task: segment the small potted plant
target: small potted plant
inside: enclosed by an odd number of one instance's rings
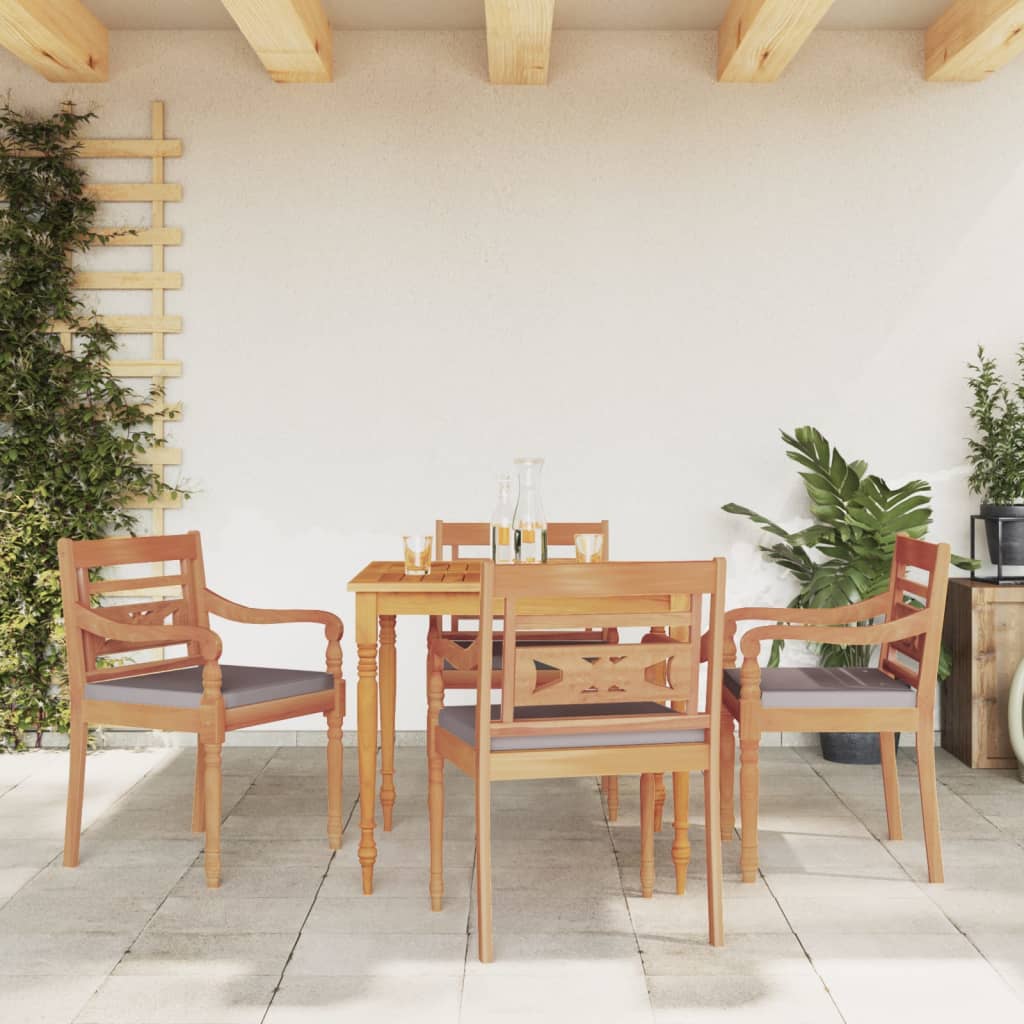
[[[998,370],[995,360],[987,356],[982,345],[978,349],[977,362],[968,364],[971,375],[968,381],[973,397],[970,413],[976,429],[976,436],[968,440],[971,474],[969,478],[970,491],[981,498],[980,515],[986,519],[986,536],[991,561],[997,565],[1024,566],[1024,343],[1017,350],[1018,381],[1012,387]],[[1003,522],[1000,539],[999,519],[1014,519],[1020,521]]]

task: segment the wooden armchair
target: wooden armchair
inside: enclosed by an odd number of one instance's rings
[[[440,692],[434,694],[437,710],[444,705],[444,693],[450,690],[472,690],[476,688],[476,630],[466,627],[463,619],[453,615],[447,625],[439,617],[431,617],[428,641],[440,637],[444,642],[451,656],[443,660],[440,678]],[[489,523],[475,522],[449,522],[437,520],[435,526],[435,551],[439,559],[457,560],[468,557],[491,557],[491,527]],[[551,557],[575,558],[575,534],[601,534],[603,541],[603,560],[609,561],[610,532],[608,520],[591,522],[561,522],[548,524],[548,550]],[[557,639],[566,642],[593,642],[601,636],[606,640],[614,639],[612,632],[587,628],[563,632],[558,638],[548,634],[539,638],[539,642],[550,642]],[[602,780],[602,791],[607,801],[609,821],[617,821],[619,802],[618,778],[606,775]],[[656,787],[657,796],[656,827],[660,831],[665,792],[664,782],[659,774]],[[435,716],[434,706],[431,702],[431,662],[428,655],[427,670],[429,715]],[[500,652],[495,651],[494,668],[500,670]],[[465,655],[455,651],[457,647],[466,648]],[[530,638],[520,635],[521,642],[529,642]],[[501,686],[496,677],[495,688]]]
[[[896,542],[888,592],[854,605],[825,609],[740,608],[726,613],[722,769],[722,805],[723,837],[731,838],[734,825],[734,722],[739,720],[741,807],[741,872],[744,882],[754,882],[758,868],[758,748],[762,732],[879,732],[889,839],[903,838],[894,733],[915,733],[917,738],[917,761],[929,880],[941,883],[943,876],[934,754],[934,714],[937,673],[950,558],[949,545],[923,542],[900,534]],[[759,668],[760,642],[778,639],[845,645],[880,645],[879,668]],[[749,629],[741,639],[742,669],[736,670],[735,630],[742,620],[768,620],[777,624]],[[927,584],[909,577],[909,569],[928,576]],[[856,625],[880,618],[885,621],[866,625]]]
[[[492,707],[493,670],[486,658],[477,659],[477,705],[443,708],[428,732],[430,841],[430,893],[433,910],[441,910],[443,895],[444,763],[446,759],[476,780],[478,954],[482,963],[493,960],[491,889],[490,791],[493,781],[633,774],[641,775],[641,892],[650,897],[654,887],[654,782],[656,773],[672,772],[676,799],[674,855],[677,892],[683,892],[689,851],[685,794],[689,770],[704,772],[708,887],[709,936],[713,946],[723,943],[719,764],[725,564],[723,558],[707,562],[524,566],[482,565],[479,642],[485,651],[492,647],[495,601],[502,609],[501,703]],[[655,624],[672,632],[640,644],[613,643],[520,645],[521,629],[553,629],[611,622],[621,625]],[[558,599],[584,599],[599,612],[559,618]],[[696,683],[700,661],[709,660],[706,708],[696,707]],[[703,599],[709,598],[710,622],[707,635],[699,637]]]
[[[254,609],[229,601],[206,588],[199,533],[194,531],[185,535],[58,542],[70,688],[70,770],[64,853],[64,866],[78,866],[88,724],[100,724],[195,732],[198,738],[192,829],[205,832],[205,873],[209,888],[220,885],[221,752],[225,731],[313,713],[324,713],[328,728],[327,757],[328,784],[327,831],[330,848],[340,849],[342,829],[342,725],[345,708],[345,687],[341,666],[342,621],[326,611]],[[327,639],[326,672],[257,668],[220,664],[222,640],[208,625],[211,614],[237,622],[259,624],[306,622],[322,624]],[[156,659],[111,668],[97,666],[97,659],[155,649]],[[149,575],[95,579],[99,567],[151,567]],[[97,600],[132,596],[139,591],[158,594],[145,601],[97,606]],[[185,647],[181,656],[165,657],[163,647]],[[177,563],[177,571],[167,572],[166,562]]]

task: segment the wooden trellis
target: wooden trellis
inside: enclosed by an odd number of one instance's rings
[[[151,163],[150,181],[134,183],[89,183],[87,193],[98,202],[150,203],[150,224],[131,224],[132,233],[126,233],[124,225],[106,225],[95,228],[96,233],[109,236],[108,246],[147,247],[151,250],[150,271],[83,271],[76,274],[76,286],[84,290],[149,291],[151,295],[150,315],[103,315],[99,318],[117,335],[151,335],[149,359],[115,359],[110,365],[118,377],[149,381],[151,391],[161,392],[168,378],[181,377],[182,361],[165,358],[165,336],[182,331],[182,318],[165,313],[165,291],[182,287],[182,273],[165,271],[165,247],[181,245],[182,229],[165,225],[165,203],[182,200],[182,185],[165,181],[165,159],[182,156],[182,140],[165,138],[163,101],[154,101],[151,106],[151,137],[136,139],[82,139],[79,155],[84,159],[148,158]],[[151,502],[140,498],[130,507],[148,511],[151,517],[150,527],[152,534],[163,534],[165,510],[181,506],[177,495]],[[152,466],[162,481],[167,467],[181,464],[181,449],[162,446],[150,450],[139,458]],[[153,433],[163,439],[167,418],[181,416],[180,403],[168,403],[161,397],[155,397],[149,407],[154,414]],[[69,351],[73,343],[70,332],[61,332],[62,343]]]

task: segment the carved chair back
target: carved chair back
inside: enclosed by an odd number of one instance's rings
[[[480,666],[478,689],[478,730],[511,735],[594,730],[594,717],[585,713],[595,705],[641,702],[669,703],[686,718],[686,728],[718,730],[720,710],[725,568],[724,558],[703,562],[618,563],[504,567],[483,563],[480,641],[485,650],[493,639],[495,603],[502,610],[503,658],[500,719],[492,724],[481,708],[489,708],[491,680],[489,666]],[[642,643],[521,644],[520,631],[559,630],[607,625],[668,629],[668,635],[648,633]],[[615,715],[604,711],[600,718],[600,730],[621,730],[627,744],[629,731],[665,727],[664,713]],[[515,708],[556,705],[568,708],[565,717],[515,720]],[[709,665],[704,709],[696,705],[702,648]],[[585,614],[566,615],[558,611],[560,601],[569,597],[589,608]],[[701,641],[702,610],[708,607],[710,629]]]
[[[196,644],[188,644],[184,655],[169,657],[159,655],[166,641],[123,641],[104,638],[83,628],[81,620],[86,613],[120,624],[139,626],[178,625],[209,627],[209,616],[204,603],[205,578],[199,533],[195,531],[181,535],[150,537],[120,537],[83,541],[60,540],[58,549],[69,675],[73,695],[81,696],[87,683],[204,664]],[[112,667],[97,667],[97,659],[115,658],[145,650],[158,651],[158,656],[149,660]],[[103,599],[130,598],[140,591],[147,593],[146,599],[102,606]],[[118,570],[116,575],[100,578],[99,569]]]

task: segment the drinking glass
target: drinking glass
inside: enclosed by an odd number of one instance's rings
[[[580,563],[594,563],[603,561],[603,534],[575,534],[576,561]]]
[[[404,535],[403,539],[404,555],[404,570],[406,575],[415,576],[424,576],[430,573],[432,546],[432,535]]]

